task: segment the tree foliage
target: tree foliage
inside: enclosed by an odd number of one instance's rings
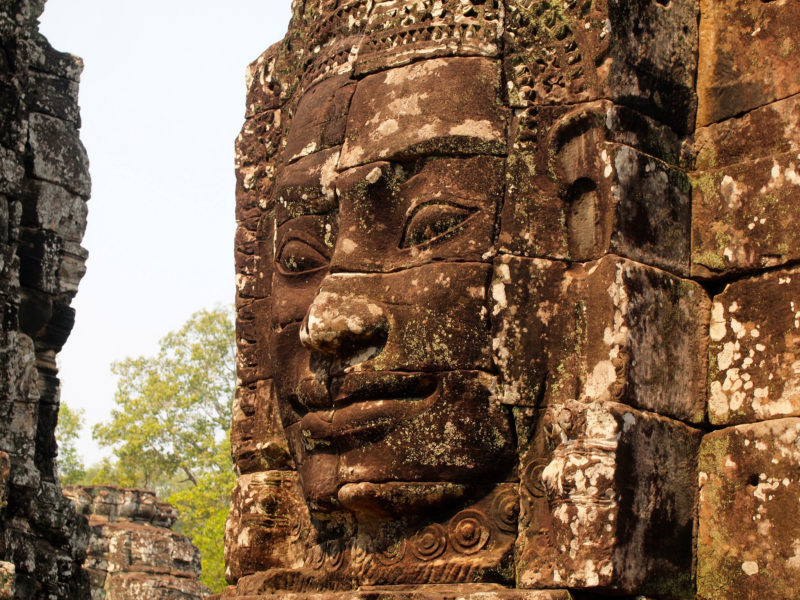
[[[59,411],[56,434],[59,451],[58,456],[59,474],[62,485],[69,485],[81,482],[86,478],[86,470],[82,459],[77,450],[75,443],[80,438],[80,433],[84,425],[84,409],[71,409],[66,403],[62,402]]]
[[[161,338],[156,356],[129,358],[111,365],[118,378],[114,409],[108,421],[94,426],[92,435],[101,446],[110,449],[113,457],[88,468],[81,483],[101,483],[151,489],[178,509],[180,517],[174,528],[187,535],[202,552],[203,582],[214,591],[220,591],[225,585],[222,553],[225,519],[229,508],[230,492],[234,482],[230,452],[229,430],[235,381],[235,344],[233,320],[230,310],[219,308],[197,312],[179,329]]]
[[[112,372],[118,376],[118,385],[110,421],[95,426],[92,433],[99,444],[112,449],[126,484],[138,484],[161,492],[170,491],[182,479],[195,485],[203,473],[230,470],[230,462],[220,464],[217,449],[226,442],[224,434],[229,428],[235,380],[235,349],[232,319],[226,310],[197,311],[178,331],[169,333],[160,341],[157,356],[129,358],[112,365]]]

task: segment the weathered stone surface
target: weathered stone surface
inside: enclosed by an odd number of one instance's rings
[[[746,285],[736,277],[797,260],[792,205],[800,145],[796,97],[774,95],[740,117],[705,123],[712,79],[733,84],[758,79],[739,58],[708,58],[741,32],[724,31],[719,7],[693,0],[557,2],[542,0],[307,0],[295,2],[288,36],[254,62],[248,73],[247,119],[237,143],[237,392],[232,435],[238,480],[225,542],[230,588],[219,598],[575,598],[692,599],[697,581],[697,452],[705,431],[728,422],[709,420],[709,385],[719,373],[709,361],[709,339],[718,333],[710,297]],[[775,365],[789,381],[793,353],[783,296],[758,280],[770,296],[752,304],[752,322],[775,323]],[[788,0],[758,4],[726,1],[736,13],[796,15]],[[775,21],[769,21],[767,39],[752,35],[755,55],[771,53]],[[706,104],[697,116],[697,77]],[[795,64],[786,55],[768,64]],[[770,316],[773,296],[784,303]]]
[[[167,503],[158,501],[155,495],[150,491],[126,488],[117,488],[110,486],[67,486],[64,491],[76,506],[76,510],[81,514],[101,517],[111,522],[124,521],[144,523],[167,529],[171,528],[178,517],[177,511]]]
[[[697,283],[679,278],[654,268],[612,256],[593,262],[567,268],[560,262],[504,256],[496,259],[492,291],[493,347],[497,363],[505,375],[501,387],[501,399],[507,404],[531,407],[578,398],[586,402],[613,401],[690,422],[702,422],[705,418],[707,342],[710,302],[705,292]]]
[[[602,98],[608,98],[646,113],[684,133],[693,128],[696,103],[694,85],[697,68],[698,33],[697,28],[697,3],[691,0],[667,2],[619,1],[577,2],[540,2],[533,0],[506,0],[505,60],[510,105],[521,107],[532,105],[571,104]]]
[[[292,471],[274,471],[264,469],[256,473],[240,475],[233,492],[232,509],[228,519],[225,538],[226,575],[232,582],[266,568],[296,569],[303,565],[309,543],[301,537],[301,533],[308,533],[311,527],[308,509],[302,500],[297,474]]]
[[[501,85],[500,66],[497,61],[479,58],[444,58],[428,60],[366,77],[358,83],[348,115],[347,132],[339,167],[346,168],[384,159],[436,154],[503,154],[506,147],[506,125],[508,110],[499,101]]]
[[[714,425],[728,425],[800,415],[800,298],[800,269],[774,271],[756,278],[745,279],[729,284],[722,293],[714,297],[710,330],[709,418]]]
[[[76,57],[55,51],[39,33],[37,21],[45,3],[40,0],[6,1],[0,3],[0,214],[0,307],[3,316],[0,334],[0,452],[0,479],[2,483],[2,507],[0,511],[0,596],[28,600],[89,597],[88,580],[80,565],[85,558],[88,533],[86,522],[61,493],[56,464],[57,449],[54,435],[59,405],[59,387],[55,358],[68,336],[75,319],[70,304],[85,269],[86,251],[79,246],[86,226],[86,203],[90,190],[87,155],[78,137],[79,118],[77,92],[82,63]]]
[[[231,450],[237,472],[241,474],[253,473],[286,468],[292,465],[292,461],[274,397],[271,380],[261,380],[249,387],[241,387],[237,390],[234,402],[231,430]]]
[[[360,75],[371,72],[404,65],[420,59],[444,56],[474,56],[497,57],[500,53],[504,16],[504,6],[502,0],[492,0],[477,3],[463,0],[423,0],[419,2],[408,2],[404,0],[378,0],[373,8],[367,21],[365,35],[357,49],[356,74]]]
[[[421,586],[415,589],[401,589],[395,590],[388,588],[349,592],[302,593],[262,594],[251,596],[222,595],[220,600],[233,597],[245,600],[276,600],[280,598],[290,600],[463,600],[572,600],[576,597],[564,590],[543,591],[521,590],[509,590],[494,585],[479,585],[441,586]]]
[[[518,541],[518,584],[523,587],[599,588],[631,593],[650,593],[671,598],[691,598],[692,534],[696,505],[694,465],[702,433],[683,424],[649,413],[644,413],[616,403],[597,401],[587,405],[573,402],[549,407],[544,419],[543,434],[548,436],[553,449],[549,458],[536,453],[523,458],[520,534]]]
[[[344,140],[346,122],[350,101],[356,88],[355,84],[345,75],[326,79],[312,88],[302,98],[296,110],[297,118],[293,119],[286,141],[286,160],[291,161],[314,152],[342,144]]]
[[[707,434],[701,446],[699,464],[699,522],[697,546],[697,597],[703,600],[729,599],[734,600],[763,597],[785,600],[796,598],[800,583],[800,525],[797,519],[797,505],[800,486],[796,467],[800,461],[800,419],[786,418],[738,426]]]
[[[757,109],[738,119],[730,119],[698,130],[695,148],[697,171],[691,175],[693,187],[693,273],[708,276],[777,266],[800,258],[800,244],[795,207],[800,187],[800,97],[793,97]]]
[[[797,46],[796,32],[800,26],[800,8],[793,2],[784,0],[755,2],[747,0],[700,0],[700,46],[697,87],[698,97],[697,126],[719,122],[800,92],[800,50]]]
[[[80,514],[88,517],[90,532],[88,554],[84,567],[90,579],[92,600],[201,600],[208,594],[208,589],[200,583],[200,554],[187,537],[170,530],[178,515],[171,505],[158,501],[155,495],[150,491],[104,486],[67,486],[63,491],[75,504]]]
[[[691,198],[689,179],[677,165],[684,161],[677,136],[667,128],[640,114],[604,101],[565,107],[538,108],[535,115],[518,116],[512,121],[513,149],[508,160],[506,194],[500,238],[501,249],[515,254],[553,259],[586,260],[597,259],[608,253],[616,253],[682,274],[689,274]]]

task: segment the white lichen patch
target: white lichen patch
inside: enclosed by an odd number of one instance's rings
[[[734,179],[728,175],[725,175],[722,180],[720,186],[721,197],[727,202],[728,208],[733,210],[740,208],[742,195],[745,190]]]
[[[481,120],[465,119],[463,122],[450,128],[448,134],[452,136],[463,136],[472,137],[487,141],[491,141],[500,139],[504,136],[504,132],[496,127],[490,120]]]
[[[609,400],[611,387],[617,380],[616,368],[613,362],[620,357],[621,351],[627,344],[629,332],[627,324],[627,315],[629,302],[623,276],[623,264],[619,263],[616,268],[616,274],[614,282],[608,286],[607,292],[613,303],[614,311],[612,323],[604,331],[603,342],[608,348],[608,359],[597,362],[587,376],[583,395],[593,400]]]
[[[746,561],[742,563],[741,568],[744,573],[749,576],[755,575],[759,572],[759,568],[757,563],[753,561]]]
[[[342,238],[339,243],[339,249],[346,254],[350,254],[356,250],[358,246],[352,239],[348,238]]]
[[[725,322],[724,307],[720,302],[714,302],[712,308],[709,334],[713,341],[720,341],[725,337],[727,330]]]
[[[327,160],[323,164],[320,171],[320,185],[321,191],[325,198],[331,201],[335,200],[336,195],[335,186],[335,180],[338,175],[337,170],[340,155],[339,151],[331,154]]]

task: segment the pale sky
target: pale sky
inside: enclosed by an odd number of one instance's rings
[[[59,358],[62,397],[72,408],[84,408],[89,425],[107,418],[113,405],[115,379],[108,368],[112,361],[156,352],[158,340],[169,331],[179,328],[194,311],[234,300],[233,237],[235,227],[234,202],[233,142],[243,122],[246,65],[285,34],[290,14],[290,0],[48,0],[39,28],[55,48],[81,56],[86,64],[80,85],[81,137],[90,157],[92,186],[87,232],[82,245],[89,250],[88,269],[73,305],[77,312],[75,326]],[[100,455],[87,427],[78,448],[89,464]]]

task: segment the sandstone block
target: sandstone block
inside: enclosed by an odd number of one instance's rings
[[[303,95],[296,109],[297,118],[293,119],[286,139],[285,160],[289,162],[317,151],[340,145],[344,142],[345,128],[350,101],[356,88],[355,84],[347,76],[339,76],[325,79]]]
[[[744,162],[751,163],[763,158],[793,153],[800,153],[800,129],[796,126],[800,120],[800,97],[793,96],[755,109],[741,116],[698,128],[695,134],[695,139],[692,152],[695,156],[694,168],[703,172],[730,167]]]
[[[512,121],[513,149],[508,160],[506,196],[502,218],[501,249],[527,256],[556,259],[585,260],[598,259],[610,251],[681,274],[689,274],[691,192],[688,177],[675,164],[684,161],[678,139],[669,129],[635,111],[606,102],[593,102],[569,107],[545,107],[519,114]]]
[[[568,267],[559,262],[503,256],[496,259],[492,289],[493,352],[499,368],[510,375],[502,384],[502,401],[514,405],[531,406],[577,399],[588,402],[613,401],[690,422],[703,422],[705,414],[706,355],[710,301],[700,285],[651,267],[610,255],[596,262]]]
[[[238,387],[234,401],[231,431],[231,450],[236,470],[240,475],[262,471],[286,469],[293,464],[274,399],[271,380],[257,382],[247,387]]]
[[[722,293],[714,297],[710,329],[709,419],[714,425],[728,425],[800,415],[800,301],[797,296],[800,289],[800,269],[790,269],[771,272],[756,278],[742,280],[729,284]]]
[[[232,581],[261,570],[273,568],[300,568],[303,564],[307,548],[314,540],[306,539],[310,530],[310,516],[300,490],[297,473],[290,471],[264,471],[239,476],[232,495],[232,509],[226,525],[225,546],[226,578]]]
[[[31,73],[33,85],[28,100],[31,110],[71,122],[76,128],[80,128],[80,116],[78,102],[78,81],[46,73],[35,71]]]
[[[107,553],[98,561],[97,557],[91,555],[87,561],[88,566],[97,568],[102,567],[110,573],[130,572],[153,573],[164,573],[169,572],[185,577],[193,577],[200,571],[200,556],[198,551],[185,536],[160,527],[154,527],[146,524],[125,522],[109,522],[102,518],[92,517],[89,522],[94,537],[107,539],[108,548]]]
[[[62,186],[84,198],[89,198],[91,185],[88,171],[88,158],[85,150],[76,133],[74,125],[60,119],[37,113],[32,113],[29,120],[29,145],[33,163],[33,176]]]
[[[716,123],[698,130],[695,147],[697,172],[692,174],[693,194],[693,274],[706,277],[738,271],[747,271],[776,266],[797,259],[800,253],[794,206],[800,190],[800,135],[796,124],[800,118],[800,99],[793,97],[757,109],[739,118]]]
[[[800,189],[800,156],[795,151],[779,155],[741,163],[721,169],[693,174],[693,247],[692,252],[693,274],[705,276],[734,271],[753,270],[781,265],[800,257],[800,235],[798,231],[798,219],[794,208]]]
[[[368,76],[358,83],[348,115],[347,131],[339,168],[347,168],[379,160],[437,153],[458,154],[502,154],[505,150],[507,111],[499,101],[501,83],[499,62],[483,58],[443,58],[424,61]]]
[[[695,463],[702,433],[681,423],[612,402],[570,403],[548,407],[542,430],[550,440],[551,454],[546,458],[535,452],[523,459],[521,492],[522,506],[517,567],[518,586],[528,588],[567,588],[612,590],[618,593],[643,593],[677,599],[692,598],[692,536],[696,506]]]
[[[80,242],[85,231],[88,210],[86,201],[82,198],[69,192],[62,187],[43,181],[31,181],[30,201],[23,206],[23,225],[34,226],[44,230],[58,233],[63,239]]]
[[[699,516],[697,550],[697,593],[700,600],[745,600],[756,597],[784,600],[794,600],[800,587],[800,525],[797,519],[797,507],[800,485],[796,468],[800,460],[800,418],[784,418],[761,423],[741,425],[710,433],[703,439],[699,459]]]
[[[786,0],[762,2],[747,0],[700,0],[700,47],[697,84],[698,102],[697,126],[702,126],[729,118],[800,92],[800,52],[797,46],[797,32],[800,27],[800,8],[796,3]]]
[[[697,4],[690,0],[665,3],[640,1],[628,2],[605,1],[589,3],[573,2],[541,2],[529,0],[506,0],[505,69],[509,83],[509,100],[512,106],[570,104],[603,98],[608,98],[637,109],[684,133],[692,129],[696,105],[694,83],[697,66],[696,54],[698,45]]]

